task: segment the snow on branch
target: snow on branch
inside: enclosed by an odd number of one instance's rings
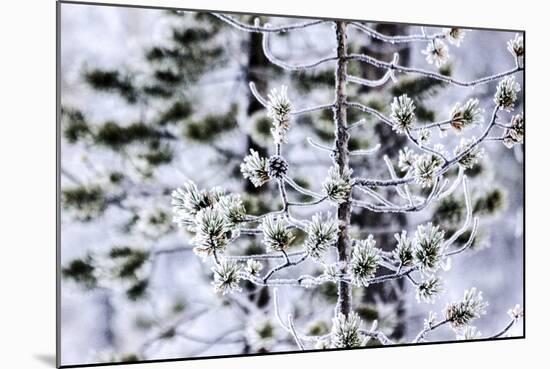
[[[420,75],[451,84],[463,87],[473,87],[479,85],[488,83],[516,73],[524,69],[518,66],[512,69],[499,73],[468,81],[459,80],[442,74],[419,68],[408,67],[383,61],[377,59],[368,55],[362,54],[350,54],[346,57],[350,60],[355,60],[365,62],[376,67],[389,70],[393,70],[404,73]]]
[[[281,60],[274,56],[270,49],[269,44],[269,34],[264,31],[263,36],[262,46],[264,54],[269,61],[273,64],[279,67],[289,71],[301,71],[314,68],[328,62],[335,61],[339,58],[336,56],[328,56],[308,63],[302,64],[290,64]],[[265,27],[269,27],[268,23]]]
[[[441,190],[440,182],[440,178],[438,178],[433,186],[429,195],[420,203],[416,204],[412,204],[401,206],[389,206],[387,205],[383,206],[379,206],[368,203],[364,201],[358,200],[352,200],[352,205],[358,207],[364,208],[373,212],[379,212],[386,213],[384,212],[399,213],[416,212],[420,211],[424,209],[431,203],[433,199],[437,197]]]
[[[498,105],[493,111],[490,122],[481,135],[466,146],[465,148],[452,158],[447,160],[445,164],[440,167],[434,174],[435,178],[444,174],[453,166],[469,154],[484,141],[495,124],[498,115],[499,107]],[[383,187],[404,185],[411,183],[420,178],[420,174],[413,174],[413,175],[395,179],[386,180],[359,178],[355,178],[353,182],[354,185],[370,187]]]
[[[445,33],[438,33],[431,35],[421,34],[405,35],[391,36],[385,35],[379,32],[374,29],[363,24],[358,22],[350,22],[351,26],[369,35],[373,38],[381,41],[393,44],[404,43],[419,41],[430,41],[436,39],[440,39],[445,38]]]
[[[395,77],[393,69],[388,69],[382,77],[376,80],[370,80],[363,78],[358,77],[349,75],[347,77],[348,81],[354,83],[362,85],[368,87],[378,87],[382,86],[391,79],[394,83],[397,81]],[[391,65],[397,65],[399,58],[399,53],[394,53],[393,59]]]
[[[282,33],[294,30],[304,29],[312,26],[325,23],[329,21],[321,20],[317,20],[286,25],[272,27],[267,25],[263,26],[259,25],[259,21],[257,18],[254,25],[250,25],[239,21],[232,17],[223,14],[217,13],[210,13],[211,15],[236,28],[242,31],[258,33]]]

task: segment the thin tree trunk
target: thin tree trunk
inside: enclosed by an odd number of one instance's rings
[[[347,130],[347,115],[346,104],[347,96],[346,92],[347,74],[347,62],[346,58],[347,54],[346,23],[339,20],[336,24],[337,54],[338,58],[335,76],[335,91],[336,91],[334,112],[336,145],[336,157],[335,159],[341,174],[348,170],[349,166],[349,153],[348,149],[349,133]],[[338,259],[343,269],[347,266],[350,257],[349,246],[349,238],[348,231],[351,215],[351,205],[350,201],[345,201],[338,206],[339,233],[337,246],[338,250]],[[337,308],[338,312],[347,316],[351,310],[351,288],[346,282],[340,281],[338,285],[338,303]]]

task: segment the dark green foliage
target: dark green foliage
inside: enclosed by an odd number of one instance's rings
[[[417,118],[420,122],[431,122],[435,121],[435,112],[432,110],[427,108],[423,105],[418,103],[415,110],[415,114]]]
[[[144,264],[148,259],[149,253],[145,251],[133,249],[125,246],[126,247],[113,247],[109,254],[109,258],[121,260],[121,263],[119,267],[116,272],[116,277],[124,279],[135,278],[137,270],[144,265]]]
[[[213,35],[205,29],[199,28],[185,28],[183,29],[174,29],[172,35],[172,39],[180,44],[185,47],[192,43],[199,43],[207,41]]]
[[[152,166],[159,166],[165,164],[167,164],[171,162],[173,158],[173,151],[170,146],[166,145],[156,148],[152,149],[147,153],[143,155],[144,159]]]
[[[160,69],[155,71],[154,73],[154,77],[159,81],[168,84],[177,84],[183,81],[184,76],[168,68],[164,68],[166,69]]]
[[[481,161],[478,161],[478,163],[474,164],[472,167],[465,170],[465,173],[468,177],[473,178],[483,173],[485,168]]]
[[[465,213],[465,203],[457,198],[453,196],[449,196],[442,199],[441,201],[437,203],[437,207],[435,211],[433,216],[433,220],[435,224],[444,224],[453,225],[457,224],[462,221]]]
[[[297,89],[303,92],[309,92],[317,88],[324,87],[333,88],[334,84],[334,70],[328,69],[312,73],[304,73],[297,75],[295,80]]]
[[[187,118],[193,113],[192,108],[190,102],[186,101],[177,101],[159,116],[158,123],[162,125],[177,123],[182,120]]]
[[[264,253],[265,249],[260,244],[255,242],[252,242],[248,244],[243,252],[243,255],[255,255]]]
[[[367,150],[372,148],[372,146],[370,140],[365,138],[359,137],[351,137],[348,144],[348,148],[350,151],[357,150]]]
[[[114,150],[119,150],[124,146],[136,142],[143,142],[149,140],[157,140],[160,138],[165,138],[169,139],[173,138],[170,134],[159,131],[141,122],[135,123],[125,127],[123,127],[114,122],[107,122],[99,127],[95,135],[95,139],[97,143],[108,147]]]
[[[174,92],[170,89],[164,87],[157,84],[153,84],[153,85],[144,86],[143,88],[143,92],[147,95],[158,98],[169,98],[173,96]]]
[[[85,213],[83,220],[87,221],[90,220],[93,214],[98,214],[102,213],[106,205],[106,201],[103,190],[98,186],[92,186],[88,187],[84,186],[78,186],[78,187],[63,189],[62,192],[62,202],[65,209],[73,209]]]
[[[126,291],[126,294],[128,298],[132,301],[136,301],[144,297],[148,286],[148,281],[149,280],[145,279],[137,282]]]
[[[182,83],[193,83],[197,81],[204,72],[216,66],[221,64],[221,58],[223,54],[223,48],[210,42],[216,36],[218,29],[212,21],[207,24],[203,24],[194,28],[185,27],[181,28],[174,28],[170,39],[174,45],[173,47],[156,46],[151,48],[146,52],[145,56],[148,61],[152,63],[162,63],[163,67],[158,69],[154,73],[154,78],[159,82],[166,85],[169,90],[180,87]],[[154,92],[161,91],[157,88]]]
[[[66,138],[69,143],[74,143],[81,139],[86,137],[90,135],[90,129],[88,125],[82,112],[78,110],[62,108],[61,112],[62,116],[66,118],[63,130],[64,137]]]
[[[158,61],[160,61],[165,58],[175,58],[179,55],[175,49],[174,50],[166,48],[160,47],[153,47],[147,51],[145,55],[146,59],[151,62]]]
[[[330,328],[325,321],[318,321],[308,329],[308,335],[317,336],[321,336],[329,333],[330,332]]]
[[[67,266],[62,268],[61,271],[63,277],[74,281],[81,284],[87,288],[93,288],[97,285],[97,281],[94,275],[94,271],[95,269],[91,262],[91,258],[87,257],[84,259],[76,259],[70,262]]]
[[[151,215],[147,220],[148,223],[152,225],[162,225],[171,222],[172,217],[171,216],[171,215],[163,211],[160,211],[155,214]]]
[[[506,203],[505,195],[503,191],[497,188],[490,191],[483,196],[479,197],[475,202],[473,212],[477,215],[491,215],[503,209]]]
[[[135,354],[126,354],[122,356],[120,360],[122,362],[130,363],[132,362],[136,362],[140,360],[139,356],[138,356]]]
[[[224,40],[217,41],[216,36],[223,23],[209,15],[188,12],[174,15],[185,20],[178,24],[161,44],[144,51],[145,74],[135,75],[133,69],[107,69],[97,68],[84,70],[82,78],[95,91],[117,95],[123,100],[116,102],[134,110],[132,116],[138,113],[148,117],[153,113],[158,112],[145,122],[122,121],[88,122],[78,109],[62,109],[62,131],[67,142],[72,143],[85,139],[89,142],[121,153],[130,145],[136,145],[138,158],[148,163],[141,174],[153,176],[157,166],[169,163],[173,160],[175,136],[170,133],[171,125],[178,125],[178,132],[195,141],[209,143],[218,136],[237,127],[237,106],[233,107],[225,114],[203,116],[196,113],[189,96],[198,80],[202,78],[205,72],[213,72],[216,67],[224,66]],[[149,259],[149,253],[143,250],[116,246],[106,255],[113,264],[108,271],[112,277],[124,280],[124,285],[129,287],[125,292],[128,299],[134,301],[146,297],[149,280],[140,276]],[[81,186],[61,190],[64,209],[76,210],[79,220],[88,221],[111,205],[119,202],[125,195],[115,198],[98,186]],[[93,257],[80,260],[74,260],[62,269],[63,276],[83,284],[90,288],[97,287],[95,268],[104,265],[98,265]],[[152,226],[171,224],[171,214],[159,211],[145,220]],[[108,169],[105,174],[110,184],[119,185],[124,182],[127,174]],[[131,214],[118,231],[132,233],[140,218],[137,214]],[[179,313],[185,309],[184,304],[176,304],[173,313]],[[258,213],[263,213],[267,205],[256,202]],[[135,361],[139,358],[133,354],[121,361]],[[169,196],[171,189],[166,189],[164,195]]]
[[[87,83],[93,88],[99,91],[110,92],[116,92],[128,102],[132,104],[137,101],[137,92],[135,88],[132,84],[130,76],[122,76],[117,70],[107,70],[96,69],[84,72],[84,77]]]
[[[237,126],[236,115],[237,111],[235,106],[233,106],[228,113],[221,115],[208,115],[201,120],[194,120],[186,123],[184,131],[185,136],[192,140],[204,143],[209,142],[226,132],[235,129]]]
[[[114,258],[118,258],[127,257],[131,255],[133,251],[130,247],[115,247],[111,249],[109,253],[109,257]]]
[[[338,299],[338,288],[337,284],[333,283],[323,283],[316,289],[324,299],[328,302],[332,304],[336,303]]]
[[[109,181],[114,184],[118,184],[121,183],[124,178],[124,174],[120,173],[122,172],[118,172],[114,171],[116,172],[111,172],[109,175]]]
[[[379,314],[378,312],[373,306],[364,304],[360,306],[355,310],[362,320],[369,322],[372,321],[379,319]]]
[[[478,251],[488,246],[487,241],[482,229],[479,229],[474,237],[473,242],[469,248],[469,250],[474,251]],[[453,245],[458,248],[463,247],[469,240],[471,236],[471,230],[468,230],[459,236],[457,240]]]
[[[271,136],[271,129],[273,126],[271,119],[270,119],[266,116],[262,116],[256,120],[254,126],[255,130],[261,137],[265,139],[269,139]]]
[[[272,324],[268,321],[266,323],[256,328],[256,332],[260,338],[265,339],[272,338],[274,335],[274,328]]]

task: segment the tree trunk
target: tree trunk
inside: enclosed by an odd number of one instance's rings
[[[336,24],[337,54],[338,58],[335,76],[335,92],[336,90],[334,113],[336,145],[336,155],[335,159],[341,174],[348,170],[349,166],[349,153],[348,149],[349,133],[347,130],[347,111],[346,106],[347,96],[346,92],[347,74],[347,54],[346,23],[339,20]],[[338,259],[341,265],[342,272],[345,272],[350,257],[348,228],[350,223],[351,215],[351,205],[349,198],[338,206],[339,233],[337,245],[338,253]],[[351,289],[349,284],[341,280],[338,285],[338,300],[337,311],[347,316],[351,310]]]

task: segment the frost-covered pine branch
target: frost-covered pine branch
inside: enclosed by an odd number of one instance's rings
[[[272,146],[268,155],[252,150],[244,158],[240,168],[243,178],[256,186],[275,190],[280,200],[280,208],[260,215],[248,215],[240,194],[218,189],[200,189],[191,181],[173,192],[174,222],[193,233],[191,241],[206,262],[212,263],[214,289],[221,294],[239,294],[242,280],[260,287],[281,286],[307,288],[334,283],[338,290],[330,330],[320,335],[306,335],[292,315],[282,320],[277,293],[274,312],[281,326],[300,350],[311,348],[340,348],[364,346],[374,338],[381,344],[394,344],[374,322],[369,330],[356,311],[351,289],[400,280],[409,283],[415,291],[417,303],[431,303],[445,295],[445,272],[450,266],[450,259],[468,251],[474,242],[479,223],[473,212],[472,197],[465,172],[475,167],[486,154],[483,145],[496,133],[506,147],[521,143],[524,135],[523,114],[513,115],[509,124],[501,124],[500,119],[515,109],[520,86],[513,75],[523,69],[523,39],[518,36],[509,42],[508,48],[516,60],[516,68],[470,81],[464,81],[427,69],[409,67],[398,64],[400,54],[395,52],[392,62],[379,60],[369,55],[348,53],[349,25],[377,40],[390,44],[425,42],[426,63],[440,67],[453,57],[450,47],[459,47],[466,36],[464,30],[452,28],[433,34],[387,36],[361,23],[340,21],[333,22],[336,54],[306,63],[292,64],[279,59],[271,51],[270,36],[329,22],[307,22],[283,26],[260,25],[258,21],[252,26],[227,16],[214,15],[224,22],[242,31],[262,33],[263,51],[267,59],[276,66],[292,72],[321,67],[335,69],[334,102],[296,110],[292,92],[286,85],[271,90],[265,98],[252,82],[249,86],[252,94],[265,109],[265,115],[269,120]],[[451,110],[443,113],[449,119],[421,124],[417,118],[414,97],[404,94],[394,97],[385,110],[350,101],[347,81],[370,87],[381,87],[391,80],[398,84],[400,74],[418,75],[458,87],[471,87],[498,80],[492,107],[482,107],[479,99],[474,97],[456,103]],[[379,248],[373,234],[360,238],[352,237],[352,215],[359,209],[366,209],[370,214],[419,212],[452,196],[461,183],[464,194],[463,226],[449,232],[431,220],[418,224],[413,231],[401,230],[394,235],[395,241],[390,252]],[[326,154],[332,162],[323,181],[310,190],[293,180],[293,169],[286,146],[296,127],[295,116],[332,108],[334,116],[334,138],[331,146],[310,138],[306,140],[314,149]],[[353,131],[369,124],[371,120],[363,119],[351,124],[347,122],[348,109],[357,110],[391,127],[395,135],[403,136],[410,146],[400,147],[396,165],[386,154],[383,158],[391,179],[355,177],[351,157],[375,155],[385,147],[383,142],[373,148],[349,151],[348,144]],[[465,292],[461,300],[448,303],[440,321],[434,312],[425,321],[424,328],[408,341],[415,343],[425,341],[433,330],[449,325],[460,339],[476,339],[483,336],[471,323],[485,315],[487,304],[475,287]],[[352,61],[365,62],[385,72],[379,80],[370,80],[348,75],[347,68]],[[237,255],[233,245],[242,236],[257,237],[265,249],[265,254]],[[449,130],[463,136],[455,147],[431,143],[433,130]],[[334,207],[334,212],[312,212],[310,217],[305,217],[293,208],[310,209],[323,203]],[[511,314],[513,321],[492,337],[501,337],[522,317],[517,307]],[[303,274],[298,265],[318,265],[310,274]],[[293,200],[294,195],[309,197],[310,201]],[[474,127],[480,128],[480,133],[466,137],[465,132],[474,132]],[[399,195],[391,198],[386,188]],[[492,112],[488,120],[484,115],[486,110]]]

